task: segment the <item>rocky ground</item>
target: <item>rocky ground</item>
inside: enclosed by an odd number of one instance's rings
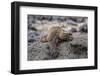
[[[57,59],[74,59],[85,58],[89,57],[87,55],[87,34],[81,33],[73,33],[74,40],[73,40],[70,42],[64,42],[61,44],[60,44],[58,48],[53,48],[51,44],[49,42],[45,43],[39,42],[39,40],[35,42],[28,47],[28,60],[42,60]]]

